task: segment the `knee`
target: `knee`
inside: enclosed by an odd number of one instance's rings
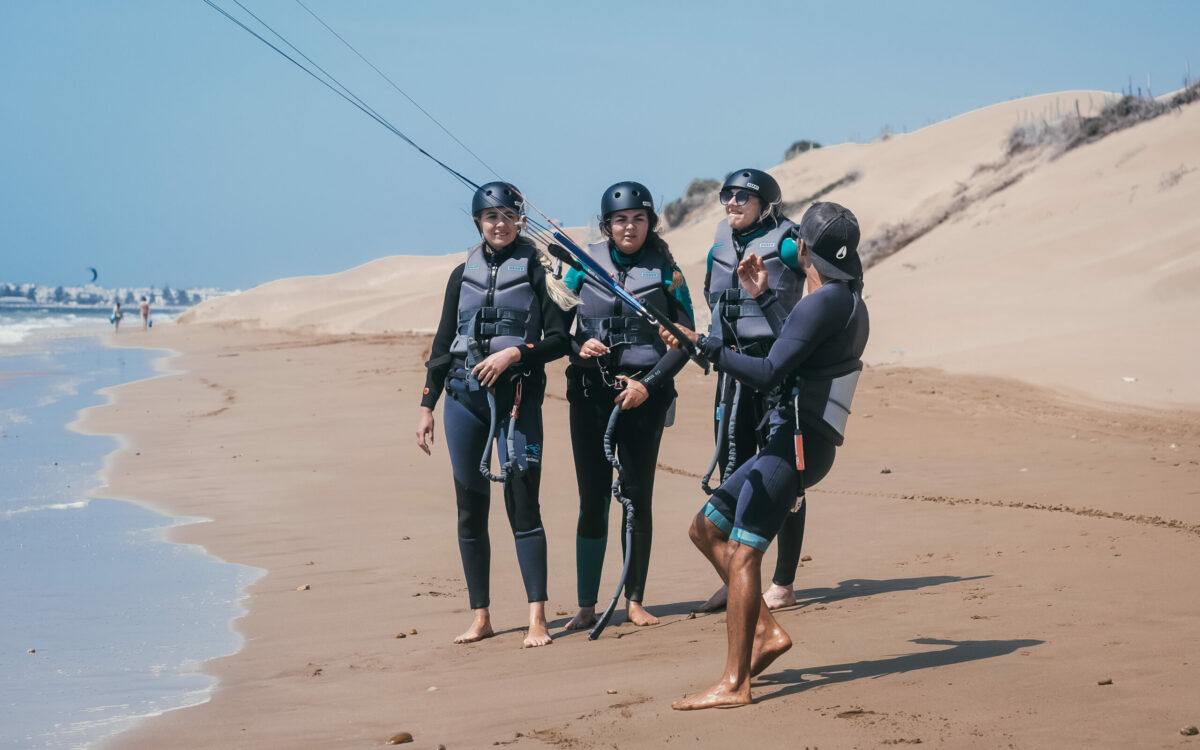
[[[487,514],[475,513],[464,510],[460,510],[458,516],[458,536],[463,539],[474,539],[486,536],[488,523]]]
[[[702,513],[698,513],[693,519],[689,529],[689,537],[695,546],[702,549],[708,546],[712,538],[712,530],[715,529],[707,518]]]

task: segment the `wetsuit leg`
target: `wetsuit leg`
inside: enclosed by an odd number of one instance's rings
[[[472,609],[487,608],[490,603],[490,540],[488,534],[488,522],[490,499],[490,482],[479,473],[479,464],[488,434],[489,418],[485,391],[470,392],[463,380],[450,379],[444,409],[444,426],[453,473],[458,513],[458,528],[459,546]]]
[[[577,527],[576,554],[578,603],[580,607],[595,606],[597,599],[608,535],[609,511],[612,499],[610,487],[614,477],[614,472],[604,453],[603,437],[611,410],[602,400],[583,394],[581,386],[577,389],[569,386],[568,392],[571,435],[580,505]]]
[[[802,500],[798,510],[788,514],[778,535],[777,562],[772,580],[775,585],[789,588],[793,584],[801,556],[807,508],[806,500]]]
[[[546,378],[542,373],[524,377],[524,391],[517,421],[512,436],[514,459],[511,476],[504,484],[505,506],[514,535],[518,561],[529,602],[547,601],[547,555],[546,538],[540,515],[539,495],[542,454],[542,419],[541,410]],[[508,461],[509,419],[499,419],[497,447],[501,462]],[[511,411],[513,392],[511,383],[497,389],[497,407],[506,415]]]
[[[736,412],[736,423],[734,427],[735,454],[734,471],[755,455],[765,440],[758,426],[765,412],[764,399],[760,394],[748,386],[743,385],[739,399],[733,403],[733,408]],[[732,377],[719,379],[714,410],[715,425],[714,434],[719,432],[719,408],[722,402],[721,382],[729,392],[726,397],[731,399],[737,383]],[[726,480],[725,471],[728,461],[728,436],[717,435],[719,450],[718,468],[722,482]]]
[[[642,603],[647,578],[653,537],[652,504],[653,489],[659,451],[667,411],[674,395],[673,389],[657,389],[641,406],[622,413],[617,424],[617,456],[624,473],[624,493],[633,503],[632,534],[632,554],[630,570],[626,580],[625,596],[630,601]],[[622,532],[621,538],[624,546],[625,537]]]

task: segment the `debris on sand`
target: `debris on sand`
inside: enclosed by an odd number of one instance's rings
[[[608,694],[613,695],[617,694],[618,691],[614,689],[607,689],[606,692]]]
[[[1194,725],[1190,725],[1183,727],[1179,730],[1181,735],[1186,736],[1194,736],[1200,733],[1200,728]]]
[[[411,635],[417,635],[418,633],[417,629],[413,628],[409,631],[410,636]]]
[[[888,474],[893,473],[891,469],[887,467],[885,467],[879,472],[882,474]]]
[[[1112,685],[1113,681],[1110,677],[1102,680],[1098,681],[1097,685],[1103,686]]]
[[[36,653],[36,649],[32,648],[27,650],[27,653],[33,654]]]
[[[413,742],[413,736],[407,732],[400,732],[389,738],[386,744],[395,745],[403,744]]]
[[[310,590],[310,585],[308,584],[304,584],[302,585],[297,587],[296,590],[299,591],[306,591]]]
[[[569,613],[565,610],[557,610],[556,612],[556,616],[564,616],[568,614]]]
[[[400,632],[395,635],[396,640],[397,639],[402,639],[407,637],[407,634]]]
[[[801,557],[801,562],[809,562],[813,559],[811,555],[806,554]]]

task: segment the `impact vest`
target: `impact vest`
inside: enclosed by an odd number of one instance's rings
[[[468,252],[459,292],[457,334],[450,347],[451,355],[472,359],[469,344],[473,339],[479,346],[478,354],[485,356],[508,347],[538,342],[542,329],[540,302],[532,286],[531,265],[539,262],[536,249],[532,244],[517,239],[517,243],[510,253],[498,260],[492,259],[484,252],[482,243],[475,245]]]
[[[631,371],[649,368],[656,364],[666,352],[666,346],[660,338],[657,328],[638,315],[612,292],[586,277],[579,293],[581,301],[578,314],[579,329],[586,337],[598,339],[612,350],[612,360],[619,370]],[[588,252],[607,272],[623,284],[632,295],[661,310],[671,310],[664,284],[664,268],[668,265],[664,256],[656,250],[645,248],[635,265],[626,267],[613,261],[609,244],[605,242],[589,245]]]
[[[788,219],[782,217],[776,226],[748,242],[745,247],[739,249],[727,220],[722,220],[717,228],[711,253],[712,260],[707,301],[712,312],[712,335],[726,344],[734,344],[734,338],[743,343],[758,339],[773,339],[773,334],[757,302],[743,290],[735,272],[746,251],[755,253],[763,261],[768,273],[770,289],[776,292],[780,302],[789,312],[802,296],[804,277],[785,265],[781,256],[782,243],[796,225]]]
[[[770,405],[780,407],[792,414],[800,425],[815,432],[838,447],[843,443],[852,400],[864,365],[860,357],[855,357],[842,362],[819,368],[800,368],[768,395]],[[860,292],[854,292],[855,306],[848,317],[846,329],[856,322],[855,313],[862,303]]]

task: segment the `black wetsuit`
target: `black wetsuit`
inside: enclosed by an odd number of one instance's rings
[[[604,452],[603,439],[619,391],[614,387],[616,375],[626,375],[644,384],[650,396],[639,406],[622,412],[615,426],[613,446],[622,469],[624,495],[632,501],[632,561],[624,589],[627,600],[642,602],[650,560],[652,537],[652,496],[657,461],[666,415],[675,397],[674,377],[687,361],[685,353],[667,347],[655,336],[655,348],[663,353],[657,363],[645,370],[611,366],[612,354],[595,359],[579,358],[580,346],[590,337],[578,329],[572,342],[571,364],[567,369],[567,394],[570,410],[570,427],[580,501],[576,548],[578,606],[596,605],[608,534],[613,469]],[[668,309],[664,310],[677,324],[693,327],[685,285],[664,296]],[[641,255],[624,256],[610,248],[611,257],[616,265],[633,264]],[[579,316],[611,315],[611,310],[588,310],[581,307],[576,311]],[[568,275],[568,287],[581,282],[582,275]],[[673,268],[663,268],[664,284],[670,281]],[[621,535],[623,553],[625,537]]]
[[[714,397],[714,433],[717,445],[718,469],[722,481],[728,479],[726,469],[732,467],[731,475],[767,444],[769,434],[763,421],[768,409],[766,394],[748,386],[737,389],[734,377],[719,377]],[[777,559],[772,581],[777,586],[792,587],[802,552],[807,508],[804,500],[786,519],[778,535]],[[778,332],[790,310],[783,308],[773,292],[769,291],[757,299],[771,330]],[[736,257],[740,260],[757,239],[767,232],[770,227],[757,224],[746,231],[732,233]],[[727,402],[736,418],[731,430],[734,450],[730,457],[728,435],[721,434],[720,427],[722,412]],[[753,356],[765,356],[771,344],[770,340],[760,339],[743,348],[741,352]],[[709,296],[712,267],[710,249],[710,260],[704,286],[705,299]],[[795,244],[792,240],[791,252],[794,264],[800,262],[795,257]],[[791,272],[801,275],[797,267],[789,266]]]
[[[780,392],[780,387],[802,373],[818,371],[860,359],[870,331],[867,310],[858,291],[861,282],[826,282],[816,291],[797,302],[765,357],[754,357],[722,347],[719,342],[702,336],[699,344],[715,368],[770,396],[766,443],[756,455],[728,477],[701,511],[733,540],[763,551],[782,527],[802,490],[819,482],[832,467],[836,446],[815,429],[804,429],[804,488],[800,486],[800,473],[795,468],[794,433],[797,421],[791,397]],[[803,411],[799,417],[803,426],[818,418]]]
[[[470,389],[465,361],[449,353],[458,328],[459,296],[465,265],[461,263],[452,273],[446,288],[442,314],[432,347],[421,405],[434,409],[443,390],[449,395],[444,411],[444,427],[453,470],[458,512],[458,538],[472,609],[480,609],[490,605],[490,540],[488,534],[490,482],[479,469],[486,442],[497,437],[497,454],[501,465],[508,460],[509,419],[518,383],[523,396],[513,436],[513,474],[504,484],[505,507],[515,538],[520,567],[529,602],[547,600],[546,542],[540,514],[539,495],[542,448],[541,408],[546,381],[544,364],[567,353],[569,346],[568,317],[547,294],[544,268],[536,261],[529,263],[530,284],[540,307],[542,325],[541,338],[521,348],[522,358],[504,373],[493,390],[497,414],[496,432],[489,433],[490,418],[486,389]],[[486,258],[492,264],[503,263],[511,254],[516,242]]]

